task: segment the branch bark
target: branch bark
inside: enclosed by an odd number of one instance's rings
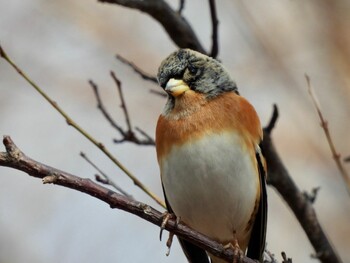
[[[55,184],[70,188],[85,193],[101,200],[108,204],[112,208],[120,209],[138,216],[147,221],[160,227],[163,222],[163,214],[150,206],[141,202],[136,201],[93,182],[92,180],[78,177],[57,169],[38,162],[26,156],[14,143],[9,136],[4,136],[3,142],[6,148],[6,152],[0,152],[0,166],[10,167],[24,172],[36,178],[41,178],[44,184]],[[215,255],[232,263],[236,256],[231,248],[226,249],[223,245],[192,229],[181,223],[176,222],[175,218],[169,218],[165,225],[165,229],[193,243]],[[247,257],[243,257],[242,263],[255,263],[255,261]]]
[[[271,134],[278,117],[278,110],[276,105],[274,105],[274,112],[270,122],[264,129],[264,138],[262,146],[267,163],[268,171],[268,178],[267,182],[276,189],[292,210],[314,248],[316,252],[316,257],[323,263],[338,263],[342,262],[340,258],[335,251],[329,241],[317,218],[316,213],[310,201],[300,190],[292,179],[277,152],[272,139]]]
[[[152,17],[161,24],[176,45],[181,48],[189,48],[206,54],[205,50],[199,41],[195,33],[192,28],[184,17],[178,12],[172,9],[165,1],[161,0],[146,0],[142,1],[136,0],[98,0],[99,2],[115,4],[134,9],[141,11],[146,13]]]

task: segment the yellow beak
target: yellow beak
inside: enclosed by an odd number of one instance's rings
[[[188,90],[190,90],[189,86],[182,80],[171,78],[167,83],[165,89],[165,91],[169,93],[173,96],[176,97],[182,94]]]

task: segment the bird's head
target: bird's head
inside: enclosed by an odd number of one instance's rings
[[[204,94],[208,99],[213,98],[225,92],[232,91],[238,93],[235,83],[230,77],[228,73],[220,62],[212,58],[198,52],[188,49],[181,49],[174,52],[167,57],[160,65],[157,76],[159,84],[169,95],[173,99],[183,94],[189,90]]]

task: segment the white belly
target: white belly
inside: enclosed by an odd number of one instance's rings
[[[255,163],[238,141],[238,136],[231,132],[220,134],[214,134],[198,140],[193,143],[172,148],[167,158],[160,160],[162,179],[167,199],[175,213],[184,222],[198,231],[223,242],[227,242],[240,237],[254,209],[259,182]]]

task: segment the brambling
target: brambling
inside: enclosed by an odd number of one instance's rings
[[[236,85],[219,61],[189,49],[181,49],[168,56],[160,65],[157,77],[160,85],[169,95],[164,109],[158,120],[156,131],[156,148],[162,183],[168,211],[175,214],[183,223],[225,245],[240,249],[240,257],[246,252],[247,256],[262,262],[265,243],[267,204],[265,176],[265,163],[259,147],[263,135],[259,119],[254,108],[246,99],[239,95]],[[212,263],[220,263],[225,261],[210,254],[185,240],[178,239],[190,263],[209,263],[209,257]]]

